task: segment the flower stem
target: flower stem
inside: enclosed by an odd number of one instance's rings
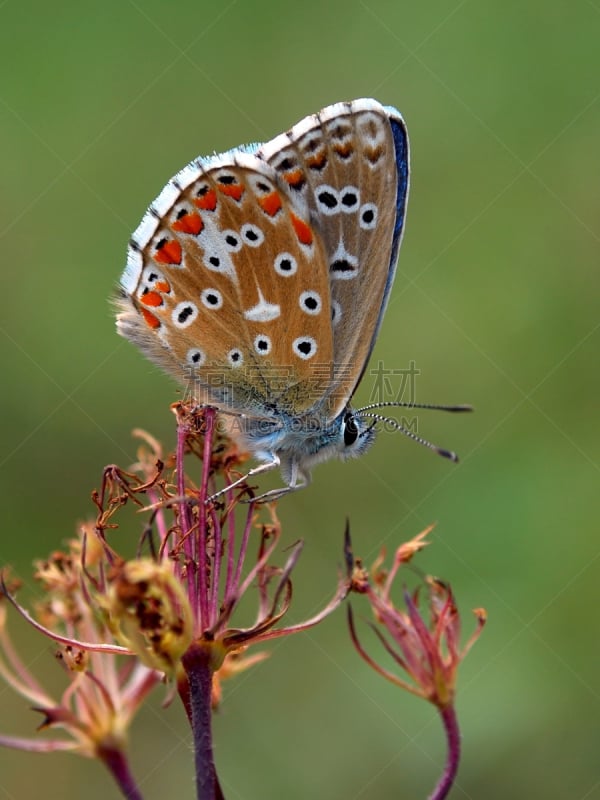
[[[433,793],[430,795],[429,800],[444,800],[449,793],[453,785],[457,773],[460,757],[460,734],[456,712],[453,704],[440,709],[440,713],[444,726],[446,734],[448,747],[448,753],[444,772],[440,780]]]
[[[178,497],[182,498],[179,511],[180,517],[181,539],[184,548],[186,565],[192,573],[192,578],[187,581],[188,591],[191,606],[195,610],[197,600],[194,575],[192,570],[195,563],[194,540],[188,535],[193,526],[191,509],[184,499],[186,495],[185,474],[184,463],[186,439],[188,432],[188,426],[184,418],[179,418],[177,428],[176,468]]]
[[[128,762],[123,750],[115,746],[104,745],[99,747],[98,756],[110,772],[118,786],[123,796],[128,800],[143,800],[143,797],[130,770]]]
[[[199,599],[199,606],[200,624],[203,629],[207,629],[213,624],[213,620],[209,618],[208,564],[207,555],[207,508],[206,503],[209,494],[208,485],[210,474],[214,429],[215,409],[206,407],[204,417],[205,428],[201,482],[199,496],[198,534],[196,538],[196,549],[198,569],[197,574],[197,595]],[[218,575],[214,575],[213,579],[218,582]]]
[[[216,774],[212,743],[212,714],[211,703],[213,668],[211,664],[211,647],[194,642],[181,659],[187,676],[189,689],[189,705],[191,712],[191,724],[193,737],[196,780],[196,800],[218,800],[223,797]]]

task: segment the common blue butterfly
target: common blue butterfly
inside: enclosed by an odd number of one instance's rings
[[[405,124],[399,112],[370,98],[331,105],[266,143],[239,147],[216,156],[195,159],[166,184],[131,238],[118,306],[117,329],[149,358],[191,389],[197,402],[210,404],[231,415],[233,433],[261,463],[249,476],[279,466],[286,487],[261,496],[275,496],[308,484],[312,466],[333,456],[345,458],[363,453],[373,443],[378,413],[369,413],[373,406],[353,410],[349,404],[367,366],[388,301],[404,226],[409,180],[409,152]],[[398,429],[454,460],[454,454],[436,447],[395,423]]]

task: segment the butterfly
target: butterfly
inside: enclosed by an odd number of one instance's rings
[[[381,403],[354,410],[349,403],[366,370],[388,302],[404,227],[409,181],[409,144],[401,113],[370,98],[332,104],[268,142],[239,147],[218,155],[193,160],[170,180],[148,210],[131,239],[118,302],[117,329],[155,363],[190,388],[198,402],[209,404],[234,418],[230,430],[260,463],[242,479],[279,466],[285,486],[261,496],[262,500],[308,485],[313,466],[330,458],[359,456],[374,442],[376,421],[387,419],[370,409],[393,403]],[[395,423],[396,428],[454,460],[454,454],[438,448]],[[466,410],[458,405],[444,410]]]

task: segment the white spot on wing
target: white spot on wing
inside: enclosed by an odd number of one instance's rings
[[[261,229],[252,224],[249,223],[242,226],[240,232],[243,239],[246,244],[252,247],[259,247],[264,240],[264,235]]]
[[[331,304],[331,315],[332,323],[333,327],[337,326],[341,318],[342,314],[342,309],[340,303],[334,299]]]
[[[322,184],[317,187],[314,192],[315,198],[319,212],[325,215],[334,215],[340,212],[340,196],[338,191],[333,187],[326,184]]]
[[[200,234],[197,237],[197,241],[204,251],[203,262],[204,266],[210,270],[225,275],[235,282],[237,282],[237,274],[227,245],[220,229],[213,219],[206,215],[202,215],[204,227]]]
[[[199,348],[191,348],[187,353],[186,358],[188,365],[199,367],[203,365],[206,359],[204,352]]]
[[[303,336],[295,339],[292,346],[295,354],[303,360],[307,360],[313,357],[317,351],[317,345],[316,341],[313,337]]]
[[[366,203],[361,206],[359,216],[359,224],[362,229],[368,230],[375,229],[377,222],[378,208],[376,204],[372,203]]]
[[[345,213],[354,213],[360,205],[360,193],[358,188],[354,186],[349,185],[342,188],[339,193],[340,205],[341,210]]]
[[[224,245],[229,252],[239,252],[242,247],[242,243],[239,235],[236,231],[232,230],[225,230],[221,233],[224,243]]]
[[[330,275],[331,279],[344,280],[349,280],[355,278],[358,273],[358,260],[355,256],[351,254],[345,249],[343,239],[341,239],[330,263]]]
[[[182,329],[187,327],[194,322],[199,313],[196,305],[188,301],[182,301],[173,309],[172,316],[172,321],[175,327]]]
[[[142,273],[142,281],[145,287],[152,288],[156,282],[165,280],[164,276],[161,271],[156,268],[152,265],[147,265],[144,269]]]
[[[272,346],[270,338],[264,334],[260,334],[254,338],[254,347],[256,352],[260,355],[265,356],[269,354]]]
[[[357,125],[359,132],[362,141],[371,146],[376,146],[385,142],[386,134],[386,130],[383,119],[377,114],[370,112],[365,112],[358,115],[357,120]]]
[[[265,300],[260,289],[258,289],[259,301],[256,305],[244,312],[244,318],[254,322],[267,322],[279,317],[281,312],[279,305],[270,303]]]
[[[243,356],[242,351],[237,348],[234,348],[228,352],[227,357],[229,362],[232,367],[237,368],[242,365],[244,360]]]
[[[294,256],[289,253],[285,252],[277,255],[274,262],[275,271],[280,275],[284,277],[290,276],[296,273],[297,269],[297,262]]]
[[[211,310],[219,310],[223,305],[223,298],[221,292],[213,288],[206,288],[201,293],[201,301],[205,307]]]
[[[306,313],[310,315],[317,315],[320,313],[322,306],[321,296],[315,291],[303,291],[299,298],[299,304],[301,309]]]

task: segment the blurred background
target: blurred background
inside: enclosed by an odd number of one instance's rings
[[[465,753],[452,798],[600,798],[599,736],[598,515],[599,277],[600,5],[593,2],[354,2],[145,2],[7,2],[0,4],[0,96],[2,288],[0,339],[2,349],[1,564],[11,563],[24,580],[22,599],[35,600],[30,563],[57,548],[93,510],[90,495],[107,463],[132,464],[137,448],[129,432],[141,425],[171,448],[175,435],[169,403],[179,398],[176,386],[115,333],[110,300],[123,267],[128,238],[162,185],[192,157],[271,137],[331,102],[369,95],[401,109],[412,143],[412,183],[406,232],[394,291],[373,359],[393,369],[417,367],[416,400],[443,403],[470,402],[478,409],[472,416],[419,415],[419,433],[461,454],[457,467],[398,435],[385,432],[362,460],[319,466],[312,487],[279,503],[286,544],[305,538],[291,620],[298,621],[324,603],[334,589],[346,517],[351,523],[355,549],[369,564],[384,544],[389,551],[435,520],[432,543],[416,565],[452,583],[468,633],[473,606],[487,607],[489,626],[461,669],[458,704]],[[227,798],[425,798],[444,764],[445,744],[434,708],[395,689],[370,672],[351,647],[342,611],[315,630],[275,645],[270,659],[225,687],[225,703],[215,722],[216,756]],[[194,797],[190,737],[178,703],[164,712],[160,688],[137,717],[132,731],[132,762],[146,799]],[[0,750],[0,798],[34,798],[50,787],[63,799],[118,797],[103,768],[72,755],[43,756]],[[63,680],[50,648],[11,612],[8,625],[32,671],[57,690]],[[31,736],[39,720],[23,700],[1,688],[1,732]],[[135,541],[142,523],[134,519],[120,541]],[[373,378],[367,374],[356,399],[368,402]],[[359,616],[368,610],[354,599]]]

